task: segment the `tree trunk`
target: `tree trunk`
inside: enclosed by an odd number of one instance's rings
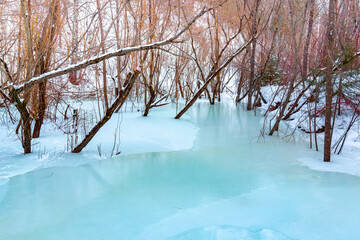
[[[306,88],[301,91],[303,92],[301,92],[293,103],[287,114],[282,118],[282,120],[286,120],[290,118],[291,115],[297,112],[298,111],[295,111],[296,108],[302,96],[304,96],[305,92],[311,87],[311,84],[309,84]],[[300,110],[299,108],[296,110]]]
[[[250,71],[249,84],[248,101],[247,106],[247,110],[252,110],[253,108],[252,100],[254,88],[255,82],[254,84],[255,74],[255,64],[256,48],[257,42],[255,38],[252,44],[250,62]],[[252,30],[251,28],[252,37],[255,37],[257,33],[257,15],[260,2],[260,0],[256,0],[255,7],[255,8],[252,12]]]
[[[81,143],[77,146],[75,148],[72,152],[74,153],[78,153],[82,151],[96,134],[105,124],[111,117],[117,108],[121,108],[121,107],[127,98],[135,82],[135,81],[140,73],[139,71],[136,71],[130,75],[129,81],[127,81],[127,84],[124,90],[121,90],[119,96],[112,105],[106,112],[105,116],[98,122],[86,136]]]
[[[282,104],[282,107],[274,125],[269,133],[270,136],[272,136],[276,130],[277,132],[279,127],[279,126],[289,102],[291,96],[294,91],[294,83],[296,78],[296,74],[295,76],[293,76],[290,82],[289,89],[288,88],[287,94],[285,100]]]
[[[16,89],[11,89],[10,92],[10,96],[15,105],[19,112],[21,117],[21,122],[22,134],[21,139],[22,137],[22,145],[24,150],[24,154],[32,153],[31,152],[31,142],[32,138],[31,133],[31,122],[30,115],[26,107],[25,103],[21,101],[18,95],[15,90]]]
[[[306,41],[304,48],[303,62],[302,71],[302,78],[304,82],[307,78],[308,68],[308,61],[309,49],[312,31],[313,27],[313,23],[314,11],[315,0],[309,0],[310,8],[309,19],[307,36]]]
[[[293,43],[292,44],[293,52],[294,50],[293,56],[295,59],[293,63],[292,64],[292,76],[288,76],[291,78],[290,81],[285,100],[282,104],[279,115],[277,118],[275,123],[273,127],[269,133],[270,137],[276,131],[278,131],[279,126],[282,119],[284,115],[291,97],[295,89],[295,82],[298,75],[298,65],[300,65],[300,59],[299,54],[300,54],[298,50],[300,46],[299,47],[294,34],[292,38]],[[295,34],[296,30],[296,26],[294,18],[293,7],[292,5],[293,1],[289,0],[290,14],[290,18],[292,30]]]
[[[31,139],[32,141],[31,134],[31,121],[30,116],[27,112],[23,112],[21,115],[22,137],[22,145],[24,150],[24,154],[32,153],[31,152]]]
[[[313,22],[314,8],[314,4],[315,0],[309,0],[310,8],[309,19],[307,35],[306,42],[304,48],[303,62],[302,69],[302,80],[304,83],[307,79],[308,69],[308,59],[309,49],[312,31]],[[288,112],[282,119],[282,120],[286,120],[293,114],[296,107],[298,103],[301,98],[310,87],[311,85],[310,83],[299,95]]]
[[[46,81],[39,84],[39,95],[38,114],[38,118],[36,119],[34,128],[33,133],[33,138],[37,138],[40,136],[41,126],[42,126],[45,115],[46,107],[46,83],[47,83]]]
[[[102,11],[99,0],[96,0],[97,6],[98,15],[99,19],[100,30],[101,44],[100,42],[101,48],[102,55],[103,54],[105,54],[105,39],[103,23]],[[102,77],[103,75],[103,94],[104,110],[107,111],[109,107],[108,101],[107,90],[107,71],[106,62],[105,59],[102,63],[103,72]]]
[[[240,66],[243,68],[240,71],[240,75],[241,73],[240,77],[237,87],[237,91],[236,104],[237,104],[242,100],[239,100],[244,98],[243,96],[241,99],[241,92],[244,82],[245,75],[245,71],[244,71],[243,67],[245,64],[245,60],[247,57],[248,51],[246,51],[243,58],[242,58]]]
[[[226,62],[219,67],[218,69],[214,69],[208,76],[206,81],[203,85],[195,94],[191,100],[186,105],[175,117],[175,119],[180,119],[183,114],[190,108],[201,95],[207,88],[207,87],[216,76],[226,67],[230,64],[235,57],[245,50],[248,45],[252,43],[252,41],[256,38],[251,38],[250,40],[235,52],[232,56],[228,58]]]
[[[326,49],[325,64],[326,68],[325,72],[326,90],[326,96],[325,119],[325,125],[324,148],[324,159],[323,157],[324,162],[330,162],[331,156],[331,141],[332,143],[331,134],[331,128],[332,106],[332,93],[333,89],[332,82],[332,72],[333,66],[331,57],[334,45],[334,35],[336,7],[336,0],[329,0],[329,14],[328,25],[327,36]]]
[[[156,97],[156,93],[152,86],[149,86],[149,91],[150,97],[149,101],[147,101],[145,108],[145,110],[143,116],[148,116],[148,115],[153,103],[155,102]]]
[[[37,70],[35,73],[35,76],[45,73],[49,71],[49,67],[51,60],[52,51],[54,40],[56,39],[58,27],[59,27],[58,21],[60,9],[60,0],[53,0],[49,8],[49,12],[46,23],[43,28],[42,35],[40,42],[40,47],[38,55],[38,65],[36,66]],[[46,89],[47,81],[39,83],[38,96],[38,112],[37,117],[34,128],[33,134],[33,138],[39,138],[41,129],[45,116],[45,112],[47,107],[46,102]]]

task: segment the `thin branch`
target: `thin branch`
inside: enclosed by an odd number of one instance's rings
[[[133,52],[148,50],[153,49],[158,49],[159,47],[173,43],[177,43],[177,39],[185,32],[189,29],[194,22],[206,13],[218,7],[220,7],[229,0],[226,0],[221,3],[215,7],[209,8],[204,7],[190,22],[177,33],[173,36],[165,40],[149,44],[131,47],[124,48],[92,58],[64,68],[62,69],[52,71],[33,78],[23,84],[16,86],[14,86],[14,90],[17,94],[25,90],[29,89],[35,85],[42,83],[49,79],[61,76],[87,67],[93,65],[110,58],[122,56],[129,54]]]

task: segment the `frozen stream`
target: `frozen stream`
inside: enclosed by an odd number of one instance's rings
[[[344,174],[314,171],[300,164],[299,158],[316,158],[322,155],[309,149],[303,144],[287,143],[276,137],[258,141],[259,130],[262,126],[261,117],[256,117],[240,108],[236,109],[226,105],[209,107],[207,103],[195,106],[189,113],[191,120],[199,129],[194,146],[191,150],[170,152],[144,153],[103,160],[79,166],[55,167],[37,170],[10,178],[0,205],[0,240],[15,239],[122,239],[126,240],[137,239],[141,240],[150,239],[207,239],[317,239],[355,240],[360,238],[360,178]]]

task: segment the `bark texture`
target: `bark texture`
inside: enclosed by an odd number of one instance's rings
[[[328,25],[326,45],[326,51],[325,62],[326,68],[325,72],[326,88],[326,97],[325,120],[325,125],[324,148],[324,159],[323,157],[324,162],[330,162],[331,156],[331,144],[332,140],[331,133],[331,129],[332,107],[332,94],[333,90],[332,81],[333,65],[331,56],[332,50],[334,46],[334,32],[335,24],[336,4],[336,0],[329,0],[329,14]]]

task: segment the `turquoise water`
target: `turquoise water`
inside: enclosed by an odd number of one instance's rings
[[[6,186],[0,206],[0,239],[172,239],[338,239],[360,239],[360,178],[344,174],[313,171],[299,164],[298,158],[303,157],[318,157],[318,153],[310,150],[303,144],[288,143],[277,137],[259,139],[259,131],[262,126],[262,119],[242,109],[224,105],[208,106],[205,102],[195,106],[189,113],[192,122],[200,128],[193,148],[187,151],[146,153],[105,160],[75,167],[57,167],[33,171],[22,175],[12,177]]]

